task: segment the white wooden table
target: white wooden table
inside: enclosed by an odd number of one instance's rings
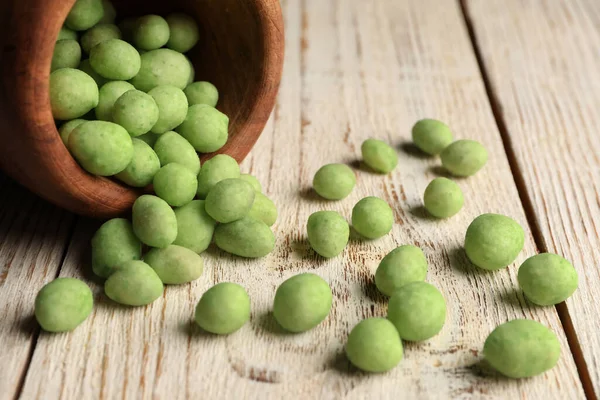
[[[283,0],[286,35],[285,68],[278,101],[269,124],[242,168],[260,178],[268,195],[279,205],[280,217],[274,228],[277,238],[276,251],[260,260],[241,260],[210,250],[205,254],[205,275],[190,285],[167,288],[163,297],[146,308],[117,307],[102,295],[102,286],[91,275],[88,240],[100,223],[73,216],[38,199],[8,179],[0,176],[0,399],[274,399],[283,398],[314,399],[431,399],[462,398],[593,399],[600,391],[600,133],[600,1],[591,0],[411,0]],[[386,315],[386,303],[373,286],[373,273],[381,257],[399,244],[416,244],[426,252],[430,268],[427,280],[442,291],[448,302],[448,318],[442,333],[427,342],[406,345],[403,363],[387,374],[365,375],[350,367],[342,352],[349,331],[361,318]],[[490,152],[489,164],[475,176],[458,181],[466,196],[465,208],[448,221],[430,220],[421,209],[421,196],[428,182],[440,173],[439,160],[422,157],[409,146],[411,124],[425,116],[447,121],[458,137],[480,140]],[[545,324],[558,334],[564,351],[556,368],[533,379],[510,380],[497,375],[482,362],[481,348],[486,337],[495,326],[513,318],[532,318]],[[329,208],[349,216],[354,203],[368,194],[382,197],[393,206],[396,222],[392,234],[372,242],[352,241],[340,257],[323,261],[307,248],[304,225],[310,212]],[[269,314],[275,289],[286,277],[305,271],[316,272],[331,283],[335,302],[329,318],[313,331],[298,335],[281,334]],[[469,264],[461,247],[467,226],[479,213],[496,212],[514,217],[529,231],[524,251],[510,268],[486,274]],[[326,162],[354,162],[360,158],[360,142],[369,137],[382,138],[399,147],[400,165],[387,177],[359,171],[357,187],[347,199],[336,203],[321,201],[309,191],[313,173]],[[91,284],[97,302],[91,317],[71,334],[41,333],[32,315],[36,291],[57,276],[76,276]],[[557,252],[573,262],[581,281],[576,295],[557,307],[535,307],[524,299],[516,281],[517,267],[525,258],[542,251]],[[253,308],[251,321],[234,335],[219,338],[200,333],[192,323],[193,308],[203,292],[219,280],[241,282],[249,291]]]

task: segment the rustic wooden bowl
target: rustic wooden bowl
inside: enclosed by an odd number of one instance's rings
[[[126,213],[140,192],[109,179],[90,175],[77,165],[61,141],[51,114],[48,89],[50,66],[55,40],[66,17],[75,0],[1,0],[0,12],[0,167],[10,176],[40,196],[75,213],[102,218],[112,217]],[[119,18],[152,13],[162,15],[174,11],[186,12],[200,22],[201,41],[188,53],[196,68],[196,79],[212,81],[220,91],[219,108],[230,117],[229,142],[218,152],[228,154],[241,162],[258,138],[273,108],[282,70],[284,41],[282,16],[278,0],[113,0]],[[213,155],[202,155],[204,160]]]

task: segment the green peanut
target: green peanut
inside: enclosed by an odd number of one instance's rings
[[[96,82],[86,73],[76,69],[68,68],[61,68],[51,73],[50,78],[50,100],[53,118],[57,120],[69,120],[78,118],[84,115],[98,105],[98,88]]]
[[[110,39],[102,42],[90,49],[90,64],[95,71],[103,77],[112,80],[128,80],[134,78],[141,68],[141,61],[140,56],[136,49],[128,43],[119,39]]]
[[[131,79],[131,83],[139,90],[147,92],[157,86],[164,85],[173,85],[183,90],[187,86],[187,82],[190,75],[191,66],[187,58],[182,54],[169,49],[163,49],[149,51],[141,55],[141,67],[137,75]]]
[[[169,26],[167,22],[163,17],[156,15],[147,15],[137,18],[137,19],[132,32],[132,39],[135,46],[140,49],[145,50],[153,50],[161,48],[168,42],[170,34]]]
[[[182,124],[177,127],[176,131],[189,141],[198,152],[209,153],[218,150],[227,143],[229,118],[224,114],[212,107],[202,104],[197,104],[189,107],[186,117]]]
[[[214,236],[215,244],[221,249],[232,254],[248,258],[257,258],[265,256],[273,250],[275,242],[275,238],[273,233],[267,225],[263,222],[250,217],[245,217],[241,219],[230,223],[216,225]]]
[[[206,81],[197,81],[189,84],[184,90],[185,95],[187,96],[188,102],[190,106],[198,104],[202,104],[210,106],[215,107],[218,102],[219,96],[217,88],[211,83]]]
[[[569,261],[558,255],[549,253],[543,253],[528,258],[520,267],[518,271],[518,282],[526,297],[535,304],[543,306],[555,305],[564,301],[574,293],[578,286],[578,274]]]
[[[79,44],[76,40],[67,39],[63,40],[56,41],[51,64],[51,72],[62,68],[78,68],[81,60],[81,48]]]
[[[163,200],[155,196],[149,195],[141,195],[134,203],[132,209],[132,215],[133,229],[137,237],[144,243],[152,247],[162,248],[172,244],[177,235],[177,220],[174,212],[170,206]]]
[[[272,226],[276,221],[278,216],[278,212],[276,207],[273,201],[266,196],[260,192],[255,192],[255,196],[254,201],[250,210],[247,215],[251,217],[262,221],[269,226]]]
[[[132,159],[134,150],[132,141],[127,131],[118,125],[110,122],[102,121],[89,121],[80,125],[72,131],[69,137],[68,148],[78,162],[87,171],[93,174],[103,176],[112,176],[122,171],[128,166]]]
[[[160,168],[160,162],[156,154],[148,144],[141,140],[133,138],[132,140],[133,146],[133,156],[131,161],[126,168],[115,176],[119,180],[133,187],[144,187],[152,183],[153,178]]]
[[[148,305],[163,295],[164,288],[163,284],[156,272],[147,264],[142,261],[135,260],[126,262],[118,267],[106,281],[104,287],[106,295],[112,300],[123,305],[136,306],[141,306]]]
[[[170,36],[165,46],[181,53],[189,51],[199,40],[199,31],[198,26],[193,18],[183,13],[172,13],[166,17],[166,21],[170,30]]]
[[[392,171],[397,166],[398,158],[396,151],[386,143],[380,140],[372,139],[366,139],[361,146],[362,157],[365,164],[377,172],[386,174]]]
[[[77,0],[67,15],[65,23],[67,27],[76,31],[81,31],[89,29],[98,23],[104,17],[104,10],[101,0]]]
[[[410,341],[421,341],[426,340],[438,334],[441,330],[445,322],[446,314],[446,303],[444,298],[440,292],[432,285],[425,282],[411,282],[397,289],[390,298],[388,308],[388,318],[395,326],[401,338]]]
[[[195,175],[187,168],[181,164],[171,163],[162,167],[155,175],[153,180],[154,190],[157,195],[162,199],[166,201],[169,205],[177,207],[187,204],[193,200],[196,194],[197,188],[197,180]]]
[[[240,178],[240,170],[239,165],[235,159],[227,155],[219,154],[204,163],[198,175],[198,188],[197,193],[199,197],[204,198],[206,197],[213,186],[223,179],[234,178]]]
[[[200,161],[198,155],[195,150],[187,140],[180,135],[173,131],[163,133],[159,136],[153,135],[156,137],[154,145],[154,149],[160,160],[162,166],[175,162],[188,168],[194,175],[198,175],[200,168]]]
[[[227,282],[223,282],[214,286],[205,292],[198,303],[195,310],[195,321],[201,328],[208,332],[221,335],[230,334],[240,329],[250,318],[251,305],[249,296],[244,288],[238,284]]]
[[[356,183],[356,178],[354,173],[351,168],[344,164],[329,164],[320,168],[315,175],[313,179],[313,187],[320,196],[330,200],[339,200],[348,196],[353,189]]]
[[[446,147],[452,143],[453,139],[453,135],[449,127],[442,122],[434,119],[421,119],[412,127],[412,138],[415,145],[424,152],[430,155],[436,155],[441,153]]]
[[[112,81],[104,84],[99,91],[99,102],[95,109],[95,115],[98,120],[109,121],[113,122],[113,110],[115,102],[126,92],[135,90],[135,87],[129,83],[124,81]]]
[[[121,39],[121,32],[117,26],[113,24],[107,23],[109,24],[99,24],[95,26],[89,30],[85,32],[81,38],[81,45],[84,51],[89,54],[92,48],[97,45],[107,40],[114,39]]]
[[[352,224],[355,230],[361,235],[369,239],[375,239],[383,236],[391,231],[394,222],[394,218],[392,210],[388,204],[378,197],[371,196],[362,199],[355,205],[352,211]]]
[[[59,132],[61,139],[65,145],[66,147],[68,144],[68,139],[70,135],[71,132],[80,125],[85,122],[87,122],[87,120],[83,119],[75,119],[65,123],[59,128]]]
[[[437,218],[448,218],[458,213],[464,205],[464,196],[459,186],[450,179],[440,177],[431,181],[427,187],[424,194],[424,207],[431,215]]]
[[[73,330],[83,322],[88,317],[92,310],[93,306],[93,296],[91,290],[84,282],[73,278],[58,278],[44,286],[37,295],[35,301],[35,316],[42,329],[49,332],[64,332]]]
[[[56,41],[65,40],[78,40],[78,36],[76,31],[72,30],[66,26],[62,26]]]
[[[165,284],[184,284],[195,280],[199,278],[203,271],[203,260],[198,254],[191,250],[181,246],[175,245],[171,245],[165,248],[160,248],[151,249],[144,257],[144,261],[153,268],[161,280]]]
[[[517,319],[502,324],[492,331],[485,342],[483,350],[485,358],[491,366],[504,375],[511,378],[522,378],[533,377],[551,369],[556,365],[560,357],[560,343],[554,333],[545,326],[535,321],[523,319]]]
[[[328,283],[319,276],[311,273],[304,273],[292,277],[283,282],[278,288],[275,295],[273,306],[273,316],[282,328],[288,331],[296,333],[306,331],[315,327],[323,321],[329,314],[332,304],[332,293]]]
[[[240,174],[240,179],[244,180],[252,185],[255,191],[260,192],[262,192],[262,187],[258,179],[255,177],[249,174]]]
[[[108,0],[102,0],[102,3],[104,11],[104,15],[100,21],[99,22],[99,23],[108,24],[114,24],[116,17],[116,11],[114,7],[110,1]]]
[[[177,218],[178,234],[173,244],[185,247],[197,253],[200,253],[206,250],[210,244],[216,225],[216,221],[206,213],[204,200],[195,200],[175,210],[176,220]]]
[[[466,254],[472,263],[481,268],[487,270],[495,270],[503,268],[507,266],[513,262],[524,247],[525,234],[523,228],[513,219],[502,215],[494,214],[482,214],[473,220],[467,230],[465,240],[465,248]]]
[[[404,245],[393,250],[384,257],[377,268],[375,276],[375,283],[380,292],[388,296],[392,296],[395,291],[403,286],[412,282],[424,281],[426,277],[428,268],[427,261],[421,249],[415,246],[409,245]]]
[[[93,236],[91,241],[92,257],[92,268],[94,273],[99,276],[105,278],[109,277],[114,271],[116,267],[128,261],[141,259],[141,243],[134,233],[132,225],[128,220],[121,218],[114,218],[104,223]]]
[[[217,183],[210,191],[206,197],[205,206],[206,212],[215,220],[222,223],[229,223],[240,219],[246,216],[252,207],[255,197],[255,192],[253,188],[249,183],[237,178],[223,180]]]
[[[459,140],[449,145],[442,151],[441,156],[442,165],[452,174],[456,176],[469,176],[473,175],[481,169],[487,163],[488,157],[487,150],[479,142],[472,140]]]
[[[355,366],[363,371],[376,373],[388,371],[398,365],[403,357],[403,349],[402,342],[393,324],[385,318],[368,318],[357,324],[352,330],[349,335],[346,347],[346,354],[350,362]]]
[[[188,110],[188,104],[186,96],[181,89],[171,85],[162,85],[151,89],[148,93],[155,101],[158,107],[159,113],[159,118],[151,130],[151,132],[161,134],[170,131],[178,126],[185,120]]]
[[[131,136],[135,137],[149,132],[158,120],[159,116],[159,110],[157,104],[151,96],[144,92],[137,90],[130,90],[121,95],[114,103],[112,111],[112,120],[116,123],[124,127]]]
[[[348,224],[344,218],[336,212],[332,211],[318,211],[309,216],[307,224],[307,230],[308,240],[312,249],[322,256],[328,258],[338,256],[343,250],[348,242],[350,230]]]

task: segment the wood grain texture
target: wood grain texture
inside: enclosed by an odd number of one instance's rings
[[[0,399],[11,399],[18,393],[29,362],[32,348],[35,344],[39,328],[33,316],[33,304],[35,296],[44,284],[54,279],[58,272],[68,242],[73,216],[50,205],[34,196],[0,173],[0,252],[0,348]]]
[[[71,156],[60,139],[51,112],[49,92],[50,66],[56,37],[75,0],[4,0],[0,12],[0,76],[0,136],[4,144],[0,148],[0,168],[34,192],[63,208],[85,215],[106,218],[127,213],[140,191],[110,179],[91,175],[82,169]],[[118,12],[127,15],[132,9],[137,13],[160,13],[164,15],[173,11],[184,11],[196,18],[202,28],[200,42],[189,52],[197,69],[196,78],[213,81],[219,90],[221,99],[219,107],[230,116],[229,143],[220,150],[241,161],[251,149],[267,121],[274,105],[281,74],[283,55],[283,32],[280,6],[277,0],[254,0],[188,1],[184,0],[154,1],[127,0],[115,2]],[[203,159],[212,157],[204,154]]]
[[[374,398],[532,398],[579,399],[584,395],[555,309],[530,306],[517,289],[515,266],[491,274],[480,271],[468,263],[461,248],[466,228],[473,218],[484,212],[501,212],[527,224],[457,3],[449,0],[358,1],[284,0],[286,35],[285,73],[272,119],[242,167],[257,176],[279,208],[280,216],[274,228],[277,238],[276,251],[261,260],[248,260],[227,256],[211,248],[205,255],[205,274],[193,284],[167,288],[163,297],[148,307],[133,309],[114,306],[102,296],[102,287],[87,279],[96,294],[96,306],[90,319],[70,335],[40,335],[23,390],[23,398],[175,399],[192,398],[237,398],[260,399],[296,398],[351,399]],[[382,256],[400,244],[416,244],[426,252],[430,267],[428,281],[437,286],[448,300],[448,318],[442,333],[425,343],[406,344],[404,361],[390,373],[376,375],[363,374],[350,367],[342,352],[349,330],[363,318],[386,315],[386,302],[373,286],[373,273]],[[407,145],[414,120],[428,116],[448,121],[459,137],[480,139],[490,151],[490,163],[474,177],[458,181],[467,199],[463,212],[448,221],[430,220],[421,209],[421,196],[428,182],[439,172],[439,160],[425,158]],[[496,375],[480,360],[483,342],[494,326],[513,318],[532,318],[545,324],[558,334],[564,350],[557,368],[533,379],[513,381]],[[349,217],[353,204],[366,195],[379,195],[393,206],[396,223],[391,235],[367,243],[354,238],[341,256],[325,261],[311,252],[305,238],[305,224],[310,212],[332,208]],[[330,282],[335,299],[332,312],[322,325],[304,334],[291,335],[280,332],[269,313],[275,289],[284,279],[307,270],[319,274]],[[217,337],[200,332],[192,322],[193,309],[202,292],[219,281],[235,281],[247,287],[253,306],[251,322],[231,336]],[[322,202],[309,190],[313,174],[323,163],[346,162],[357,167],[358,185],[348,198],[339,202]],[[361,142],[370,136],[387,140],[400,148],[400,165],[388,177],[364,172],[359,162]],[[87,249],[95,224],[80,223],[60,275],[87,278],[90,270]],[[530,233],[518,263],[536,252]]]
[[[596,394],[600,394],[600,341],[598,316],[600,309],[597,299],[600,288],[600,141],[598,135],[600,100],[600,2],[592,0],[577,0],[566,2],[558,0],[468,0],[467,5],[481,49],[483,62],[507,129],[508,140],[524,183],[523,190],[531,206],[543,250],[559,254],[572,261],[579,275],[579,290],[566,302]]]

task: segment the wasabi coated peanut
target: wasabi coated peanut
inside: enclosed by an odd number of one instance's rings
[[[355,205],[352,211],[352,224],[355,230],[361,235],[369,239],[375,239],[383,236],[391,231],[394,222],[394,218],[392,210],[388,204],[378,197],[371,196],[362,199]]]
[[[479,142],[472,140],[459,140],[454,142],[444,149],[440,155],[442,164],[450,173],[456,176],[469,176],[473,175],[477,172],[487,163],[488,157],[487,151]]]
[[[186,85],[186,87],[190,85],[193,81],[194,83],[195,75],[195,71],[194,66],[190,59],[186,56],[186,60],[188,61],[190,68],[190,72]],[[186,96],[187,98],[187,95]]]
[[[194,19],[186,14],[180,13],[172,13],[165,18],[170,31],[170,36],[165,46],[181,53],[189,51],[199,40],[199,29]]]
[[[257,178],[249,174],[240,174],[240,179],[244,180],[252,185],[256,192],[262,192],[262,187],[260,183]]]
[[[98,120],[112,121],[113,108],[116,101],[125,93],[131,90],[135,90],[135,87],[129,83],[124,81],[111,81],[102,86],[99,91],[99,102],[95,109],[95,115]]]
[[[201,198],[205,198],[208,193],[216,183],[224,179],[231,178],[240,178],[240,172],[239,165],[236,160],[229,156],[219,154],[204,163],[198,175],[198,189],[197,193]]]
[[[276,207],[272,200],[260,192],[255,192],[255,196],[254,201],[250,210],[247,215],[252,218],[257,219],[262,221],[269,226],[272,226],[276,221],[278,216],[278,212]]]
[[[96,232],[92,238],[91,242],[92,256],[92,268],[94,273],[99,276],[105,278],[111,275],[115,268],[127,261],[134,260],[139,260],[141,257],[141,242],[134,234],[132,225],[128,220],[121,218],[114,218],[104,223]]]
[[[154,149],[160,160],[162,166],[175,162],[186,167],[195,175],[199,174],[200,168],[200,161],[198,155],[195,150],[187,140],[175,132],[173,130],[160,135],[150,134],[155,136]]]
[[[388,308],[388,314],[387,318],[394,324],[400,336],[403,340],[414,341],[421,341],[426,340],[438,334],[441,330],[445,322],[446,314],[446,303],[444,298],[437,288],[432,285],[425,282],[413,282],[405,285],[396,290],[390,298]]]
[[[173,85],[183,90],[186,86],[190,75],[191,67],[187,58],[182,54],[172,50],[163,48],[149,51],[141,55],[141,67],[137,75],[130,82],[138,89],[146,92],[157,86],[164,85]]]
[[[162,85],[151,89],[148,93],[155,101],[159,110],[159,118],[150,131],[154,133],[161,134],[170,131],[178,126],[185,120],[188,110],[188,104],[186,96],[181,89],[171,85]]]
[[[265,256],[273,250],[275,242],[275,238],[273,233],[267,225],[263,222],[250,217],[245,217],[241,219],[230,223],[222,224],[218,224],[215,229],[214,238],[215,244],[221,249],[229,253],[243,257],[250,258],[257,258]]]
[[[415,246],[409,245],[403,245],[393,250],[384,257],[377,268],[375,275],[375,283],[380,292],[388,296],[392,296],[395,291],[405,285],[413,282],[424,281],[426,277],[428,268],[427,261],[421,249]]]
[[[78,37],[77,32],[74,31],[65,26],[64,25],[61,29],[57,38],[57,41],[70,39],[71,40],[78,40]]]
[[[458,185],[450,179],[440,177],[431,181],[427,187],[424,194],[424,207],[431,215],[437,218],[448,218],[458,213],[464,205],[464,197],[462,191]]]
[[[114,39],[121,39],[121,32],[117,26],[113,24],[107,23],[109,24],[99,24],[84,33],[81,38],[81,45],[84,51],[89,54],[92,48],[97,45],[107,40]]]
[[[452,143],[453,139],[453,135],[449,127],[442,122],[434,119],[422,119],[415,124],[412,129],[412,138],[415,145],[424,152],[430,155],[436,155],[442,152],[446,147]]]
[[[183,206],[175,209],[175,213],[177,221],[178,233],[176,238],[173,244],[185,247],[197,253],[201,253],[207,249],[211,242],[216,225],[216,221],[206,213],[205,209],[204,200],[195,200]]]
[[[157,105],[153,98],[148,94],[138,90],[130,90],[121,95],[114,103],[112,110],[112,120],[116,123],[124,127],[131,136],[135,137],[149,132],[159,118],[159,110]]]
[[[358,323],[350,332],[346,346],[346,354],[349,360],[353,365],[362,370],[368,372],[385,372],[395,367],[403,359],[403,349],[402,342],[393,324],[385,318],[368,318]]]
[[[144,50],[151,50],[158,49],[166,44],[169,39],[170,35],[169,25],[165,19],[157,15],[145,15],[137,19],[132,32],[132,40],[134,45],[138,48]]]
[[[217,89],[212,83],[204,81],[200,81],[198,82],[191,83],[185,88],[184,92],[187,97],[190,106],[198,104],[204,104],[215,108],[218,101],[219,95]]]
[[[60,40],[56,42],[51,63],[51,71],[63,68],[76,68],[79,66],[81,59],[81,48],[78,42],[75,40],[65,39],[67,40]]]
[[[155,175],[153,180],[154,190],[159,197],[164,200],[170,205],[176,207],[185,205],[193,200],[197,191],[197,180],[195,175],[187,168],[181,164],[171,163],[162,167]]]
[[[182,124],[177,127],[176,131],[189,141],[198,152],[207,153],[213,152],[219,150],[227,142],[229,118],[224,114],[212,107],[202,104],[197,104],[189,107],[186,117]]]
[[[518,273],[518,282],[526,297],[535,304],[543,306],[554,305],[564,301],[574,293],[578,286],[578,274],[569,261],[558,255],[549,253],[543,253],[528,258],[520,267]]]
[[[397,165],[398,161],[398,157],[395,150],[386,143],[380,140],[372,139],[367,139],[361,144],[361,149],[363,160],[367,166],[380,173],[390,173]]]
[[[240,219],[247,215],[253,204],[255,197],[255,192],[250,184],[240,179],[234,178],[223,180],[219,182],[211,189],[206,198],[205,203],[206,212],[215,220],[222,223],[229,223]]]
[[[322,197],[329,200],[339,200],[344,198],[350,194],[356,183],[356,178],[354,173],[351,168],[344,164],[329,164],[320,168],[315,175],[313,179],[313,189]]]
[[[172,245],[160,249],[156,248],[152,249],[144,256],[144,261],[153,268],[161,280],[165,284],[181,284],[190,282],[199,278],[203,271],[203,260],[198,254],[191,250],[177,245]]]
[[[59,133],[62,140],[66,147],[68,144],[68,139],[70,135],[71,132],[80,125],[85,122],[87,122],[87,120],[83,119],[74,119],[63,124],[59,129]]]
[[[135,235],[145,244],[152,247],[163,248],[173,243],[177,235],[177,221],[173,209],[163,200],[158,197],[151,195],[141,195],[134,203],[132,209],[132,222]]]
[[[331,309],[332,303],[332,292],[327,282],[319,276],[311,273],[304,273],[292,277],[283,282],[278,288],[275,295],[273,306],[273,316],[282,328],[290,332],[298,333],[312,329],[322,322],[328,315]]]
[[[468,257],[472,263],[481,268],[487,270],[495,270],[506,267],[514,261],[524,246],[525,235],[522,227],[513,219],[502,215],[494,214],[482,214],[473,220],[467,230],[465,240],[465,250]]]
[[[68,68],[62,68],[55,71],[50,74],[50,99],[53,118],[57,120],[69,120],[79,118],[98,105],[98,88],[94,80],[88,75],[80,70]]]
[[[94,71],[90,64],[89,58],[81,61],[78,67],[78,69],[84,72],[90,76],[96,83],[99,89],[100,88],[101,88],[108,80],[100,75],[96,72]]]
[[[103,77],[112,80],[129,80],[136,76],[140,70],[141,62],[140,56],[136,49],[128,43],[119,39],[110,39],[102,42],[91,48],[90,53],[90,64],[95,71]]]
[[[160,168],[160,162],[155,152],[148,144],[141,140],[133,138],[132,140],[133,146],[133,156],[131,161],[126,168],[115,176],[116,178],[130,186],[135,187],[144,187],[152,183],[153,178]]]
[[[214,286],[205,292],[198,303],[195,310],[195,322],[204,330],[211,333],[223,335],[233,333],[242,327],[250,318],[251,305],[249,296],[244,288],[238,284],[227,282],[223,282]]]
[[[523,319],[517,319],[502,324],[492,331],[485,342],[483,352],[486,360],[491,366],[504,375],[511,378],[522,378],[533,377],[551,369],[556,365],[560,357],[560,344],[555,334],[545,326],[535,321]]]
[[[116,268],[115,272],[107,279],[104,286],[105,294],[112,300],[120,304],[132,306],[142,306],[150,304],[157,299],[163,294],[164,288],[163,284],[156,272],[147,264],[142,261],[135,260],[126,262]]]
[[[150,132],[136,137],[136,139],[142,140],[143,141],[149,145],[149,146],[154,147],[154,146],[158,139],[161,135],[155,134]]]
[[[320,255],[327,258],[334,257],[340,254],[347,244],[349,237],[349,226],[345,219],[335,211],[319,211],[310,215],[308,219],[307,226],[308,241],[313,249]]]
[[[77,0],[71,9],[68,15],[67,15],[65,23],[67,27],[76,31],[81,31],[89,29],[98,23],[104,17],[104,9],[102,4],[102,0]]]
[[[49,332],[64,332],[73,330],[83,322],[88,317],[92,310],[93,306],[93,296],[89,287],[83,282],[77,279],[71,278],[58,278],[53,281],[45,285],[38,293],[35,300],[35,316],[42,329]]]
[[[113,24],[115,23],[116,15],[116,10],[115,10],[113,5],[112,4],[109,0],[102,0],[102,3],[104,11],[104,15],[102,18],[99,22],[100,23],[109,24]]]
[[[89,121],[80,125],[69,134],[68,149],[81,166],[87,171],[93,174],[101,176],[112,176],[124,170],[129,164],[133,157],[133,144],[131,139],[125,130],[118,125],[110,122],[102,121]]]

